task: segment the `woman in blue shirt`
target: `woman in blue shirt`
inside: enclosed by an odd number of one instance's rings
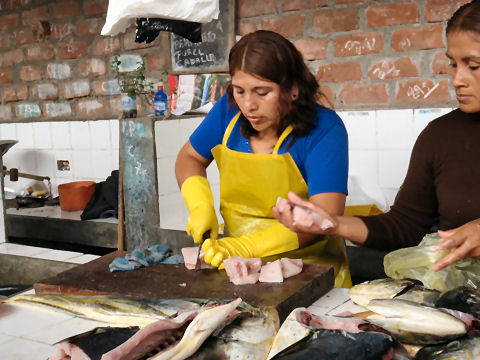
[[[210,238],[203,243],[202,249],[206,252],[205,262],[221,268],[223,259],[233,256],[260,257],[266,260],[282,257],[303,258],[304,262],[333,264],[335,269],[336,286],[350,286],[351,282],[343,239],[292,232],[276,219],[272,210],[279,196],[285,198],[290,190],[338,215],[343,214],[347,190],[348,164],[348,142],[346,130],[341,120],[335,112],[317,104],[320,95],[318,83],[306,66],[301,55],[292,43],[277,33],[262,30],[246,35],[231,48],[229,59],[229,69],[231,80],[226,95],[219,100],[179,153],[175,166],[177,179],[190,215],[187,225],[187,233],[193,237],[196,243],[201,243],[203,234],[210,231]],[[220,210],[226,226],[226,237],[218,239],[218,223],[213,205],[213,199],[205,171],[214,158],[217,164],[220,176]]]

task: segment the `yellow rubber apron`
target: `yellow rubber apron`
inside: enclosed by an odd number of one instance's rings
[[[235,151],[227,148],[226,144],[233,128],[241,114],[239,112],[231,121],[225,132],[222,143],[211,150],[219,170],[220,178],[220,208],[229,236],[237,237],[259,231],[278,222],[273,213],[273,209],[279,196],[286,198],[289,191],[294,192],[304,199],[308,198],[308,187],[293,159],[290,154],[278,154],[279,148],[292,130],[290,126],[281,134],[271,154],[254,154]],[[324,264],[330,264],[334,266],[336,287],[351,287],[351,278],[343,238],[329,236],[324,239],[306,247],[266,258],[263,260],[270,261],[281,257],[302,258],[305,263]]]

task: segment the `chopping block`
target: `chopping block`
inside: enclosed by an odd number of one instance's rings
[[[181,299],[196,298],[221,299],[232,299],[240,297],[246,302],[254,306],[273,306],[277,309],[281,323],[296,307],[308,307],[334,287],[334,274],[333,267],[329,265],[313,264],[305,264],[301,273],[295,276],[285,279],[283,283],[261,283],[241,285],[235,285],[230,282],[225,272],[215,269],[187,270],[183,264],[161,264],[129,271],[110,272],[108,265],[117,257],[123,257],[128,253],[124,251],[116,251],[89,262],[34,284],[35,294],[111,295],[155,299],[177,298]]]

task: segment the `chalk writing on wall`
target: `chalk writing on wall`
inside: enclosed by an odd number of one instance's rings
[[[426,82],[424,82],[420,85],[416,84],[412,86],[409,86],[408,90],[407,91],[407,96],[414,97],[412,98],[417,99],[421,98],[426,99],[432,94],[435,89],[439,87],[439,83],[436,84],[432,87],[428,86]]]
[[[170,37],[171,63],[171,72],[176,74],[189,73],[201,73],[224,72],[228,71],[228,56],[230,49],[234,44],[235,36],[234,32],[235,4],[235,0],[219,0],[220,13],[218,20],[214,20],[206,24],[202,24],[201,42],[197,43],[193,43],[182,37],[172,33]]]

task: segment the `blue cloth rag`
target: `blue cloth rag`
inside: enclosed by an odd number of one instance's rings
[[[110,272],[119,271],[127,271],[149,266],[160,264],[175,264],[184,263],[183,255],[172,255],[172,250],[170,246],[161,244],[148,246],[145,250],[135,249],[124,257],[116,257],[109,266]]]

